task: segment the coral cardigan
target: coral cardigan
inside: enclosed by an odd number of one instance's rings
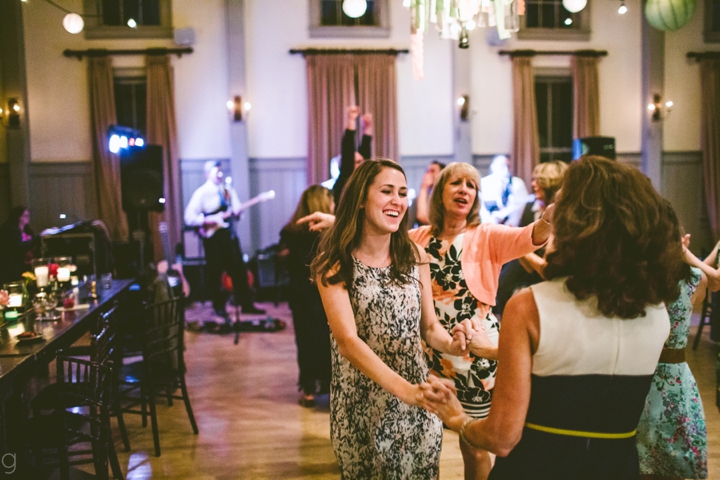
[[[473,296],[482,303],[491,306],[495,306],[500,271],[503,264],[537,250],[541,245],[534,245],[532,239],[533,224],[520,228],[515,228],[502,225],[490,224],[481,224],[475,227],[468,228],[465,233],[461,258],[461,267],[468,287]],[[422,226],[409,232],[410,238],[424,248],[429,244],[431,236],[431,226]]]

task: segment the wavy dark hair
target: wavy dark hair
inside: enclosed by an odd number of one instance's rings
[[[322,235],[318,249],[318,253],[311,265],[312,278],[321,281],[323,285],[342,283],[347,287],[353,284],[353,262],[352,253],[361,243],[365,214],[362,206],[367,198],[368,191],[378,174],[384,169],[389,168],[397,170],[405,176],[402,166],[389,159],[375,159],[363,162],[353,173],[346,184],[337,207],[335,224]],[[397,231],[391,234],[390,247],[391,266],[390,277],[399,284],[407,284],[414,280],[411,275],[413,267],[418,264],[419,253],[415,244],[409,237],[407,227],[407,210]]]
[[[553,221],[555,232],[553,250],[546,256],[545,279],[567,277],[566,286],[580,301],[596,295],[599,309],[605,316],[629,319],[644,315],[646,307],[664,302],[668,305],[680,295],[679,282],[685,274],[680,227],[667,202],[656,192],[648,178],[634,168],[598,156],[587,156],[572,164],[565,174],[563,188],[556,200]]]

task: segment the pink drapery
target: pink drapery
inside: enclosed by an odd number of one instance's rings
[[[702,101],[701,120],[701,147],[703,160],[704,190],[709,221],[715,239],[720,238],[720,59],[706,59],[700,60]]]
[[[169,243],[171,248],[180,241],[182,226],[182,212],[180,174],[176,119],[174,98],[174,86],[172,70],[168,55],[149,55],[147,59],[147,130],[146,137],[149,144],[159,145],[163,147],[163,165],[165,204],[165,212],[161,214],[150,212],[149,217],[155,260],[165,258],[162,241],[158,232],[158,222],[163,221],[167,222]]]
[[[372,157],[380,157],[389,158],[399,162],[397,123],[397,96],[395,58],[395,54],[378,54],[364,55],[356,55],[358,93],[359,105],[362,112],[373,113],[374,129]]]
[[[310,55],[306,57],[306,68],[308,95],[308,145],[306,177],[308,185],[321,183],[329,178],[329,160],[340,153],[342,136],[345,128],[345,106],[354,104],[354,56],[349,55]]]
[[[373,156],[380,156],[399,161],[397,127],[397,112],[395,54],[315,54],[306,56],[306,68],[308,91],[308,135],[307,180],[309,186],[329,179],[329,159],[340,154],[342,137],[345,129],[345,109],[348,105],[359,104],[362,113],[372,113],[374,122]],[[357,94],[354,88],[357,81]]]
[[[573,104],[574,108],[573,121],[573,138],[580,138],[600,135],[599,94],[597,57],[591,57],[575,55],[571,59],[571,70],[573,81]]]
[[[539,163],[539,138],[534,79],[534,75],[531,58],[526,56],[515,56],[512,60],[513,98],[513,123],[512,156],[511,160],[514,175],[523,179],[528,186],[531,181],[533,168]]]
[[[88,71],[89,81],[93,147],[93,160],[95,175],[96,197],[99,218],[105,223],[112,239],[116,241],[124,241],[128,239],[128,226],[126,216],[122,209],[120,167],[120,160],[118,155],[111,153],[108,149],[108,128],[117,123],[114,93],[114,84],[111,58],[106,56],[89,58]]]

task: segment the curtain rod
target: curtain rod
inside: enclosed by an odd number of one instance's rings
[[[528,57],[540,55],[558,56],[562,55],[569,56],[596,57],[607,56],[609,52],[602,50],[586,50],[564,51],[546,51],[524,50],[502,50],[498,52],[501,55],[508,55],[512,57]]]
[[[67,49],[63,51],[63,55],[70,58],[74,57],[81,61],[84,56],[93,57],[99,57],[111,55],[159,55],[176,54],[179,58],[184,54],[188,54],[193,53],[193,49],[189,47],[185,48],[176,48],[172,49],[164,48],[132,49],[113,50],[103,49],[73,50]]]
[[[405,54],[409,53],[409,49],[326,49],[309,48],[305,49],[290,49],[288,53],[293,54],[311,55],[326,54],[333,55],[346,54],[379,54],[392,55]]]
[[[720,51],[710,51],[706,52],[687,52],[687,58],[700,60],[705,59],[720,59]]]

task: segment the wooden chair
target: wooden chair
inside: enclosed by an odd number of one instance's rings
[[[198,434],[198,429],[190,402],[185,377],[186,368],[184,360],[184,298],[180,297],[166,302],[150,305],[144,308],[141,317],[143,325],[142,360],[123,365],[121,372],[121,381],[130,388],[126,390],[124,400],[128,400],[129,404],[122,406],[125,413],[141,414],[144,420],[149,413],[151,419],[155,452],[156,457],[161,455],[155,400],[158,396],[165,396],[171,406],[173,398],[183,400],[194,434]],[[131,397],[126,394],[139,391],[139,397]],[[179,388],[182,395],[174,395]],[[139,410],[134,407],[140,406]]]
[[[56,360],[57,370],[57,381],[61,388],[63,401],[74,406],[82,405],[82,413],[78,407],[70,411],[65,408],[55,408],[48,414],[37,413],[31,420],[32,444],[38,470],[59,467],[61,480],[70,479],[70,466],[87,463],[94,463],[96,477],[100,479],[108,479],[108,463],[111,464],[115,478],[123,478],[116,453],[113,447],[109,416],[113,390],[113,375],[111,363],[101,364],[87,360],[59,355]],[[71,450],[72,446],[81,443],[90,443],[91,450]],[[45,462],[47,450],[54,450],[57,461]],[[91,458],[74,458],[91,454]]]

